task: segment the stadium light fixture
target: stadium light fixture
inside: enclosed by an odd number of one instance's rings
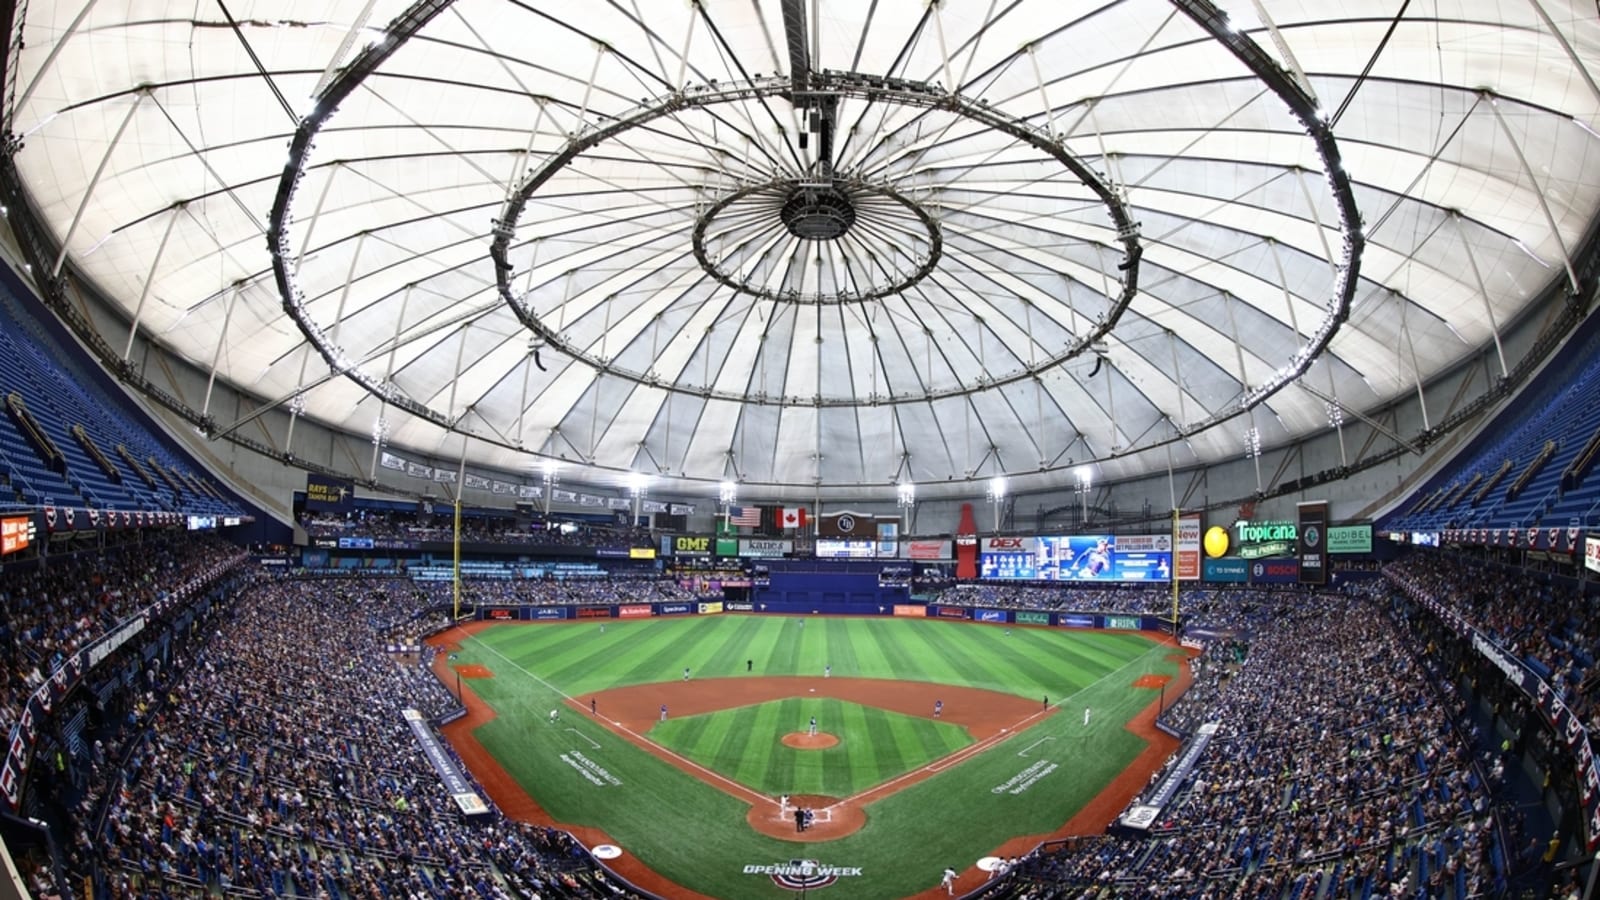
[[[897,506],[904,508],[908,508],[914,506],[916,501],[916,491],[915,484],[908,481],[897,484]]]
[[[731,505],[737,502],[738,491],[736,483],[731,481],[722,481],[719,486],[719,502],[723,505]]]

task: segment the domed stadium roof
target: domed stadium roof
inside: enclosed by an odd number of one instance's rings
[[[1067,469],[1096,460],[1099,480],[1241,456],[1251,440],[1270,446],[1326,429],[1330,420],[1398,396],[1482,347],[1548,285],[1574,279],[1569,261],[1600,205],[1600,22],[1589,2],[1369,2],[958,0],[590,0],[317,0],[105,3],[31,0],[9,91],[24,183],[72,263],[151,337],[243,391],[357,434],[382,432],[392,447],[455,456],[464,430],[472,463],[517,472],[547,457],[672,478],[746,481],[750,492],[1013,476],[1017,489],[1064,481]]]

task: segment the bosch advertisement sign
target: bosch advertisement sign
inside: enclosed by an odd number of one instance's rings
[[[1259,559],[1249,563],[1250,571],[1250,582],[1258,584],[1275,584],[1298,583],[1300,572],[1298,560],[1293,558],[1283,559]]]

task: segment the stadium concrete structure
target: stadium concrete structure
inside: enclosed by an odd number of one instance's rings
[[[101,552],[196,516],[237,545],[300,545],[308,477],[391,507],[521,509],[542,520],[611,518],[662,547],[661,518],[700,541],[737,505],[895,521],[889,540],[1164,533],[1178,508],[1225,527],[1240,519],[1295,521],[1305,504],[1328,503],[1314,524],[1375,523],[1503,560],[1536,552],[1549,577],[1584,581],[1583,543],[1600,518],[1587,475],[1596,423],[1530,422],[1540,411],[1585,409],[1600,259],[1600,12],[1567,0],[1285,3],[1274,0],[541,2],[537,0],[329,0],[319,3],[5,0],[0,193],[8,415],[3,449],[8,509],[63,553]],[[1449,576],[1412,561],[1387,580],[1471,647],[1493,611],[1436,595]],[[1533,667],[1523,686],[1571,681],[1592,691],[1593,646],[1557,638],[1572,665]],[[1547,863],[1579,862],[1592,835],[1568,805]],[[172,549],[174,571],[211,572],[227,552]],[[84,371],[82,393],[49,392]]]

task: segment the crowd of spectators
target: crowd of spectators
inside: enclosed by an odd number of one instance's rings
[[[144,541],[102,554],[90,553],[42,559],[30,567],[10,566],[0,587],[0,648],[7,663],[0,666],[0,726],[8,735],[16,723],[28,696],[78,651],[138,611],[164,598],[176,586],[188,584],[237,561],[242,555],[237,547],[214,537],[186,535],[175,538],[153,535]]]
[[[1586,594],[1575,585],[1564,586],[1544,575],[1442,553],[1415,553],[1388,567],[1385,576],[1416,596],[1426,595],[1448,607],[1501,646],[1528,663],[1556,691],[1587,728],[1591,737],[1600,731],[1600,619],[1600,598]]]
[[[74,811],[78,827],[68,855],[75,877],[96,877],[101,895],[111,898],[246,893],[253,896],[419,898],[616,897],[582,849],[563,833],[494,817],[491,825],[466,823],[413,738],[401,711],[412,707],[432,717],[456,705],[453,697],[419,662],[385,653],[383,623],[413,621],[423,599],[402,580],[365,579],[303,581],[284,579],[259,582],[205,625],[209,636],[175,660],[169,679],[152,670],[116,728],[88,752],[86,782]]]
[[[1373,600],[1324,594],[1317,602],[1258,607],[1257,622],[1241,662],[1216,657],[1206,665],[1226,674],[1180,703],[1192,720],[1218,723],[1216,736],[1147,835],[1108,836],[1079,840],[1063,850],[1031,854],[989,892],[993,896],[1040,898],[1094,896],[1203,897],[1481,897],[1504,886],[1508,865],[1491,797],[1491,779],[1472,754],[1467,713],[1449,680],[1419,661],[1421,648]]]
[[[461,539],[470,543],[523,544],[581,548],[610,547],[622,548],[655,546],[650,530],[637,527],[562,520],[520,519],[510,516],[471,515],[461,519]],[[382,540],[414,542],[448,542],[454,539],[454,515],[449,512],[396,511],[359,509],[347,513],[303,512],[298,522],[310,538],[367,537]]]
[[[578,579],[512,579],[462,580],[461,600],[464,605],[517,606],[610,605],[615,604],[693,602],[697,596],[672,578],[652,577],[609,577]],[[418,586],[434,605],[452,603],[454,588],[449,581],[418,582]]]

